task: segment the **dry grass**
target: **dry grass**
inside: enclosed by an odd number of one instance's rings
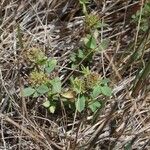
[[[58,149],[79,150],[77,149],[117,150],[130,149],[126,147],[132,145],[132,149],[136,150],[150,150],[150,93],[147,87],[143,87],[134,98],[131,94],[131,88],[135,79],[137,70],[140,66],[141,62],[135,62],[131,64],[126,68],[125,66],[128,62],[128,56],[124,55],[130,47],[131,43],[134,43],[134,50],[138,42],[139,32],[139,28],[131,24],[131,15],[135,13],[138,9],[142,8],[139,1],[132,2],[123,0],[111,1],[103,1],[93,0],[96,2],[91,2],[90,7],[90,11],[96,11],[104,22],[109,26],[105,28],[100,29],[101,39],[109,38],[111,42],[109,47],[106,51],[94,56],[91,69],[99,73],[103,76],[109,77],[112,83],[113,89],[113,96],[107,100],[106,106],[95,116],[88,116],[72,114],[68,114],[63,110],[53,115],[49,113],[41,106],[43,99],[38,98],[37,100],[26,99],[22,98],[19,94],[23,86],[27,84],[26,78],[31,70],[23,56],[25,51],[33,47],[38,47],[44,50],[48,57],[57,57],[60,67],[58,71],[63,81],[67,78],[68,70],[71,70],[67,66],[69,59],[69,54],[79,47],[79,41],[84,34],[83,25],[83,21],[84,17],[81,12],[81,8],[77,0],[72,0],[69,1],[65,0],[61,1],[55,0],[41,0],[37,1],[33,0],[1,0],[0,5],[0,122],[0,149],[10,150],[18,149],[22,150],[35,149],[39,150],[44,149]],[[142,61],[148,60],[149,55],[149,48],[147,48],[143,55]],[[20,26],[22,45],[22,48],[19,42],[18,26]]]

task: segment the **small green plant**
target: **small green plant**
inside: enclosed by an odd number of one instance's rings
[[[109,40],[107,39],[106,39],[99,41],[99,33],[98,29],[102,27],[106,27],[107,25],[104,23],[102,23],[98,15],[94,13],[88,13],[87,9],[87,5],[89,2],[89,0],[80,0],[80,3],[83,7],[83,12],[85,16],[84,23],[85,33],[86,33],[84,37],[80,39],[81,45],[81,47],[77,50],[75,52],[71,53],[70,59],[72,68],[76,67],[81,61],[82,63],[82,65],[88,66],[91,61],[94,54],[98,52],[102,52],[102,51],[106,50],[109,44]]]
[[[98,33],[96,33],[97,31],[96,29],[94,34],[87,34],[86,37],[82,38],[81,41],[83,44],[83,46],[79,48],[79,49],[72,53],[71,52],[70,59],[72,68],[73,68],[81,62],[82,62],[82,65],[88,66],[89,64],[92,60],[93,55],[96,53],[102,52],[106,50],[109,45],[109,41],[108,39],[104,39],[102,42],[98,42],[97,37]]]
[[[43,103],[43,107],[44,106],[49,109],[51,113],[54,113],[58,99],[58,95],[61,91],[61,81],[59,77],[53,77],[52,75],[54,70],[55,70],[57,63],[56,59],[52,58],[50,58],[48,59],[45,55],[40,49],[34,48],[32,49],[31,49],[26,52],[26,59],[29,61],[35,66],[34,69],[30,74],[28,80],[29,86],[25,88],[24,88],[22,93],[24,97],[32,96],[34,98],[42,96],[46,97],[47,101]]]
[[[91,70],[87,67],[82,66],[82,73],[79,77],[72,76],[71,81],[70,79],[70,84],[68,84],[68,88],[67,92],[66,89],[62,89],[61,81],[59,77],[58,76],[52,77],[51,74],[56,69],[57,61],[53,58],[49,59],[40,53],[37,53],[38,49],[35,52],[35,48],[34,50],[35,54],[33,53],[32,52],[32,56],[36,55],[37,57],[38,58],[34,57],[29,57],[35,64],[36,67],[34,69],[30,74],[28,80],[29,85],[23,89],[23,93],[22,93],[24,97],[30,97],[28,96],[35,98],[42,96],[46,99],[42,106],[46,107],[52,113],[54,113],[57,108],[57,105],[59,105],[61,99],[65,104],[73,106],[78,110],[78,112],[82,112],[84,110],[89,109],[93,112],[94,112],[99,108],[101,107],[101,100],[99,100],[99,96],[111,96],[111,90],[108,85],[108,80],[105,79],[105,80],[101,78],[99,74],[89,71]],[[41,57],[37,54],[41,54],[42,58],[39,58]],[[44,62],[43,59],[41,59],[44,58]],[[74,109],[73,107],[71,108]]]
[[[107,80],[102,79],[99,75],[90,71],[88,67],[90,62],[92,61],[92,58],[95,53],[104,51],[108,47],[109,43],[109,40],[107,39],[100,42],[99,41],[98,39],[99,35],[98,28],[105,27],[106,25],[107,24],[102,24],[98,15],[92,13],[88,14],[87,8],[87,4],[90,2],[87,0],[80,0],[80,4],[81,4],[83,8],[83,12],[85,15],[85,21],[84,19],[85,29],[86,35],[81,40],[82,45],[76,52],[72,53],[70,59],[72,68],[76,68],[78,65],[78,69],[82,71],[82,75],[77,77],[72,76],[71,81],[70,90],[63,94],[62,96],[71,98],[75,102],[76,108],[79,112],[80,112],[86,109],[90,109],[93,113],[94,112],[103,105],[101,105],[101,100],[99,100],[99,96],[111,96],[111,88],[109,88]]]
[[[94,112],[103,105],[101,103],[100,97],[106,96],[110,97],[112,92],[110,87],[108,85],[108,80],[101,78],[99,74],[90,71],[88,67],[89,62],[91,61],[93,56],[95,52],[100,52],[106,49],[108,45],[108,40],[104,40],[99,44],[98,38],[99,34],[97,29],[101,26],[98,15],[92,14],[88,14],[86,6],[89,1],[87,0],[80,0],[80,3],[83,7],[83,11],[85,15],[85,27],[88,32],[87,32],[86,36],[81,39],[83,46],[80,47],[76,53],[71,53],[71,59],[72,67],[79,65],[79,69],[82,75],[76,75],[74,74],[71,76],[70,83],[68,83],[67,88],[62,88],[62,82],[58,76],[52,76],[52,75],[57,67],[57,63],[56,59],[52,58],[47,58],[43,52],[40,49],[34,48],[26,52],[26,58],[32,65],[34,69],[30,74],[28,81],[29,85],[23,89],[23,96],[26,97],[30,96],[34,98],[42,96],[46,99],[42,106],[46,107],[52,113],[54,113],[60,103],[60,100],[64,102],[65,106],[69,106],[69,108],[73,109],[75,108],[79,112],[89,109]]]
[[[84,68],[83,66],[82,71],[82,75],[78,77],[72,77],[71,79],[71,83],[70,88],[68,92],[61,95],[65,98],[72,98],[75,103],[76,109],[80,112],[82,112],[84,110],[89,109],[93,112],[94,112],[99,108],[102,106],[102,101],[100,100],[100,96],[106,96],[110,97],[112,93],[112,91],[108,84],[109,81],[106,79],[102,79],[100,75],[96,73],[90,71],[88,67]]]

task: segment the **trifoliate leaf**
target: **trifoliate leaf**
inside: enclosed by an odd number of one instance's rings
[[[96,101],[97,102],[94,102],[88,106],[91,110],[93,112],[95,112],[100,106],[101,108],[101,106],[100,102]]]
[[[60,93],[61,91],[61,81],[59,77],[57,77],[52,80],[51,81],[52,89],[52,93]]]
[[[47,93],[49,90],[49,89],[46,85],[42,85],[40,86],[36,89],[38,93],[43,94]]]
[[[92,49],[96,49],[97,45],[96,40],[93,36],[89,35],[91,36],[87,37],[87,42],[85,43],[86,47]],[[85,39],[85,41],[86,41],[86,40]]]
[[[31,87],[27,87],[29,88],[24,88],[23,91],[22,95],[23,93],[23,97],[27,97],[32,95],[32,93],[33,95],[35,91],[36,90]]]
[[[105,78],[101,80],[101,84],[108,85],[106,84],[110,82],[111,81],[107,78]]]
[[[51,59],[49,60],[48,61],[48,62],[45,68],[45,69],[47,73],[51,73],[55,68],[57,64],[57,60],[55,59]]]
[[[107,86],[101,86],[101,90],[103,95],[107,96],[111,96],[112,94],[112,89]]]
[[[86,100],[84,96],[81,96],[80,98],[79,96],[76,102],[76,109],[80,112],[82,112],[84,110],[85,106],[85,100]]]
[[[94,98],[98,97],[101,93],[101,86],[98,85],[93,88],[92,97]]]

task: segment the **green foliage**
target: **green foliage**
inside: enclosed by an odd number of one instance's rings
[[[51,74],[57,66],[57,62],[56,59],[52,58],[47,58],[41,50],[34,48],[27,52],[26,57],[31,63],[35,64],[35,68],[34,69],[30,74],[28,80],[28,81],[30,85],[26,88],[23,89],[22,96],[26,97],[31,96],[34,98],[36,98],[43,95],[48,99],[47,101],[43,103],[43,106],[48,109],[51,113],[54,113],[56,109],[56,104],[53,100],[49,100],[53,94],[53,97],[61,92],[61,81],[59,77],[52,77]]]
[[[54,113],[56,109],[56,106],[55,105],[51,105],[49,108],[49,111],[52,113]]]
[[[94,50],[95,48],[96,50],[97,45],[96,38],[95,40],[94,36],[90,35],[86,35],[88,36],[84,38],[84,40],[86,48]]]
[[[135,15],[132,16],[133,22],[137,23],[138,24],[140,18],[141,18],[140,23],[140,31],[144,32],[147,31],[147,30],[149,26],[150,20],[149,22],[150,17],[149,13],[150,15],[150,2],[146,2],[144,5],[143,10],[142,8],[142,12],[141,10],[137,11]]]
[[[106,84],[105,86],[101,86],[101,91],[103,95],[107,96],[111,96],[112,95],[112,91],[111,88],[109,88]]]
[[[96,101],[90,104],[89,105],[88,107],[90,108],[92,112],[94,112],[99,108],[101,107],[101,103],[98,101]]]
[[[78,112],[82,112],[84,110],[89,109],[93,112],[94,112],[99,108],[101,107],[101,102],[98,97],[101,95],[106,96],[111,96],[111,88],[108,87],[108,82],[110,82],[106,79],[102,79],[100,75],[96,73],[92,72],[91,72],[89,68],[82,65],[82,73],[80,76],[76,77],[72,77],[68,86],[70,91],[64,92],[64,89],[62,89],[61,81],[59,77],[48,78],[48,74],[46,70],[45,72],[45,68],[41,70],[37,71],[37,70],[32,72],[29,76],[29,79],[31,86],[24,88],[23,92],[23,96],[26,97],[31,96],[35,98],[44,95],[47,99],[43,104],[44,107],[48,109],[51,113],[54,113],[57,108],[58,102],[59,104],[58,98],[64,99],[64,97],[67,101],[68,105],[73,102]],[[56,61],[52,61],[55,62],[55,63],[50,63],[53,67],[53,71],[55,68],[56,64]],[[44,65],[42,66],[47,67],[47,62],[48,64],[47,60]]]
[[[36,89],[38,93],[42,95],[48,92],[49,90],[49,89],[46,85],[42,84],[44,85],[41,85]]]
[[[24,88],[23,93],[22,93],[24,97],[30,96],[34,94],[35,91],[36,90],[31,87],[26,87],[28,88]]]
[[[36,90],[33,95],[33,98],[35,98],[39,97],[39,94]]]
[[[47,61],[45,67],[45,69],[47,73],[51,73],[56,67],[57,63],[57,60],[53,58],[48,60]]]
[[[110,82],[106,79],[102,79],[99,74],[91,72],[88,68],[83,67],[83,75],[80,76],[75,78],[71,78],[71,83],[70,92],[71,90],[75,92],[76,97],[73,97],[75,102],[76,102],[76,107],[79,112],[83,111],[84,109],[88,109],[88,108],[93,112],[94,112],[103,105],[101,105],[101,100],[98,98],[101,96],[105,96],[109,97],[112,95],[112,91],[110,87],[108,86],[108,82]],[[78,97],[77,99],[75,98]]]
[[[108,40],[104,40],[100,43],[98,43],[96,37],[93,36],[95,35],[86,34],[88,35],[81,40],[83,43],[83,47],[79,48],[76,52],[71,53],[70,59],[72,64],[72,66],[74,66],[78,64],[82,61],[82,64],[85,65],[85,64],[88,65],[91,61],[94,54],[94,53],[99,52],[97,53],[104,51],[108,48],[109,44],[109,40],[107,39]]]
[[[50,106],[50,101],[48,100],[46,100],[43,104],[44,107],[49,108]]]
[[[76,101],[76,109],[80,112],[82,112],[85,108],[85,106],[86,98],[83,96],[80,97],[79,95],[78,98]]]
[[[108,81],[103,79],[102,79],[100,75],[96,73],[91,71],[88,66],[88,62],[92,60],[94,53],[103,51],[103,50],[107,49],[109,42],[108,40],[104,40],[100,43],[98,39],[99,35],[98,28],[102,27],[102,24],[100,23],[98,15],[92,14],[88,14],[87,9],[87,5],[89,2],[89,0],[80,0],[80,4],[82,5],[85,16],[85,28],[87,32],[86,36],[82,38],[80,42],[83,44],[76,52],[72,53],[70,58],[72,66],[76,67],[80,62],[80,67],[79,67],[81,74],[73,74],[70,79],[70,83],[67,83],[66,88],[62,88],[62,83],[59,77],[52,75],[57,67],[57,60],[53,58],[47,58],[44,53],[40,50],[36,48],[29,50],[26,55],[27,60],[33,64],[34,68],[30,74],[28,80],[29,86],[23,90],[23,96],[26,97],[31,96],[35,98],[43,96],[47,99],[43,104],[44,107],[50,111],[50,113],[54,113],[60,103],[61,99],[69,108],[74,109],[73,106],[80,113],[89,109],[93,112],[102,107],[100,97],[110,97],[112,93],[111,89],[108,85]]]
[[[97,85],[94,87],[93,88],[92,95],[91,93],[92,98],[96,98],[102,93],[101,88],[101,86],[99,85]]]
[[[75,68],[82,60],[82,64],[85,65],[85,64],[88,65],[91,61],[93,57],[93,56],[96,52],[98,53],[103,51],[106,50],[109,44],[109,40],[107,39],[105,39],[101,41],[98,39],[100,35],[98,30],[99,28],[107,26],[105,23],[101,23],[101,21],[98,15],[99,14],[94,14],[92,13],[88,14],[87,11],[87,7],[86,10],[84,23],[85,27],[85,33],[86,33],[84,37],[80,39],[82,40],[80,41],[82,45],[81,46],[76,52],[71,53],[70,57],[71,63],[72,68]],[[89,1],[80,0],[80,4],[86,7]]]
[[[86,67],[82,65],[81,67],[82,71],[82,72],[84,75],[85,76],[89,75],[90,73],[91,75],[91,71],[88,66]]]
[[[72,53],[71,54],[70,61],[71,59],[72,67],[74,68],[80,64],[78,68],[82,70],[82,74],[81,76],[73,77],[72,76],[70,84],[71,83],[69,91],[74,91],[76,96],[72,97],[72,93],[71,96],[74,100],[76,104],[76,109],[80,112],[81,112],[85,109],[89,109],[93,112],[94,112],[103,105],[101,105],[101,101],[99,98],[100,96],[109,97],[112,95],[112,91],[108,84],[109,81],[105,79],[102,79],[99,74],[90,71],[89,66],[88,68],[89,63],[92,59],[93,55],[96,53],[102,52],[102,51],[106,50],[109,45],[109,40],[105,39],[100,42],[99,41],[99,35],[98,28],[105,27],[106,25],[105,23],[101,23],[99,16],[96,14],[91,14],[93,13],[88,14],[87,9],[87,5],[89,1],[84,0],[80,0],[80,3],[83,7],[83,11],[85,15],[85,31],[87,34],[81,40],[82,45],[76,52]]]
[[[62,92],[61,91],[61,81],[59,77],[55,77],[54,79],[50,81],[50,82],[52,86],[52,93],[54,94]]]

